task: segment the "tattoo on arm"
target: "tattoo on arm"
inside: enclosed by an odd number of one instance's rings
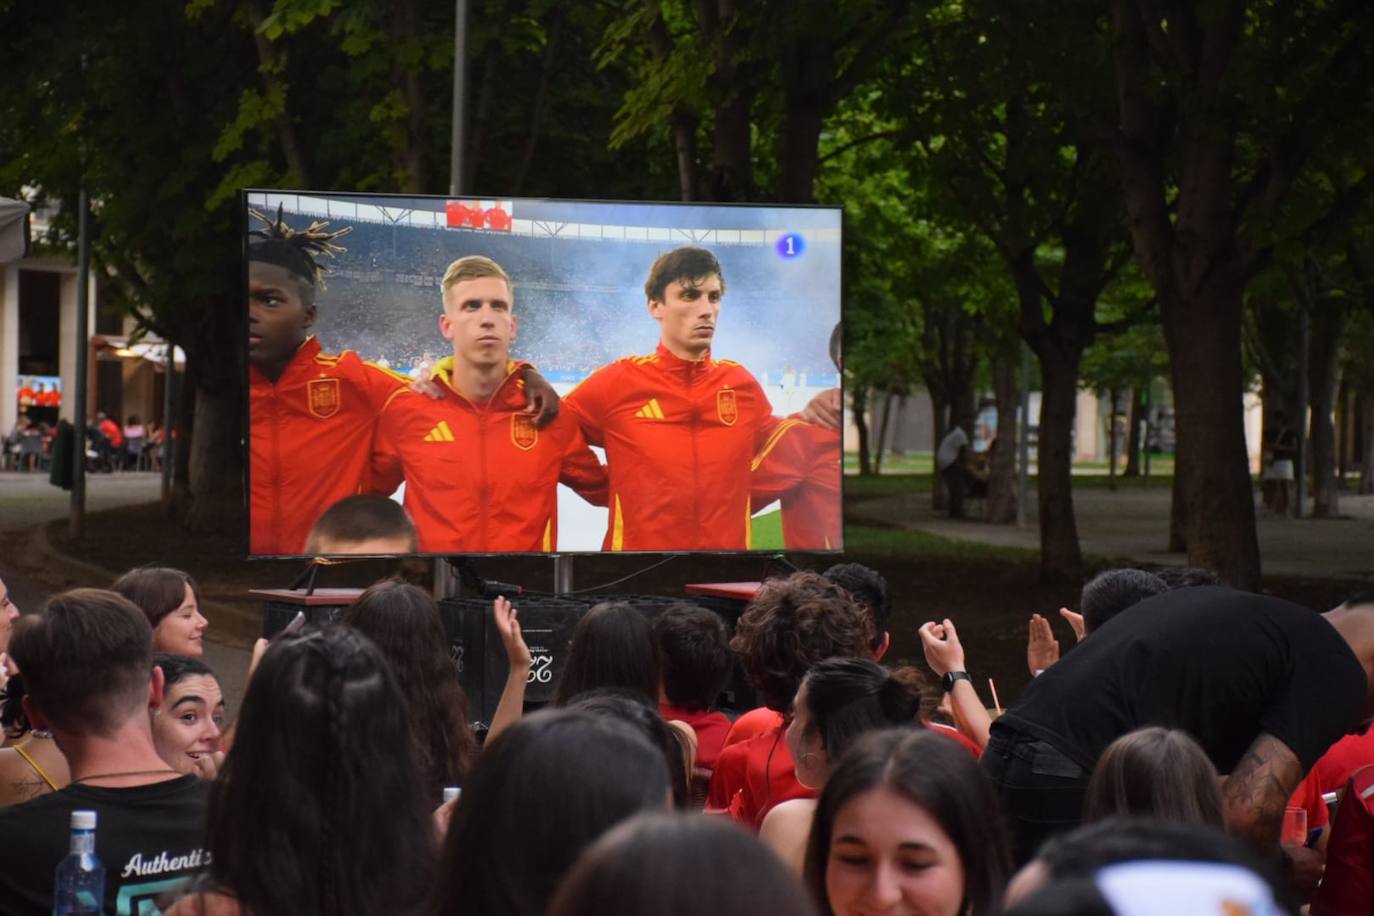
[[[1287,801],[1302,779],[1301,765],[1294,752],[1278,739],[1268,734],[1261,734],[1253,742],[1226,780],[1222,792],[1227,826],[1262,851],[1269,851],[1277,847]]]

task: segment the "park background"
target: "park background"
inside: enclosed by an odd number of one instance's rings
[[[943,614],[979,622],[980,649],[1011,678],[1026,615],[1072,601],[1086,573],[1137,554],[1084,548],[1082,509],[1121,529],[1153,504],[1148,553],[1218,569],[1234,585],[1282,593],[1315,608],[1368,581],[1374,562],[1367,494],[1374,488],[1374,240],[1369,149],[1374,149],[1374,6],[1362,0],[1065,1],[1061,3],[673,0],[565,4],[549,0],[471,2],[464,54],[455,55],[453,7],[411,1],[257,0],[128,3],[118,7],[0,2],[7,65],[0,73],[0,194],[29,200],[43,230],[28,261],[6,265],[0,307],[0,387],[19,373],[69,375],[79,194],[90,197],[95,323],[109,334],[116,367],[91,372],[115,388],[144,332],[186,353],[172,413],[179,447],[166,497],[90,519],[82,536],[57,545],[116,570],[139,561],[183,562],[231,602],[245,584],[291,578],[285,566],[242,564],[242,350],[242,319],[236,195],[242,187],[577,198],[838,204],[845,208],[846,379],[856,476],[846,478],[847,556],[874,563],[894,582],[901,629]],[[1030,390],[1039,392],[1024,533],[1015,535],[1017,448],[998,449],[989,500],[955,540],[914,530],[941,500],[918,455],[890,451],[896,399],[930,401],[929,452],[959,413],[990,400],[1001,418],[1015,416],[1027,352]],[[1281,414],[1303,435],[1301,520],[1259,515],[1245,399],[1258,404],[1261,443],[1271,441]],[[1119,474],[1074,474],[1075,431],[1083,391],[1116,406],[1125,441]],[[669,592],[691,577],[758,578],[762,560],[690,560],[661,567],[623,587]],[[455,60],[467,76],[461,169],[451,176]],[[1168,410],[1173,460],[1154,458],[1137,436]],[[577,572],[589,585],[634,573],[643,561],[603,558]],[[3,513],[17,559],[36,539],[7,502]],[[546,571],[508,571],[546,586]]]

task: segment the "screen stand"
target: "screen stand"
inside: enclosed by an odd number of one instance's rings
[[[312,559],[306,568],[292,583],[289,588],[292,592],[304,588],[307,595],[313,594],[315,589],[321,564]]]
[[[574,575],[574,556],[560,554],[554,556],[554,594],[568,594],[573,591]]]

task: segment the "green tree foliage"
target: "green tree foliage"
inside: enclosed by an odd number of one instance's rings
[[[1373,61],[1365,36],[1374,20],[1374,8],[1357,0],[1293,4],[1271,0],[1223,0],[1201,4],[1147,0],[1113,0],[1110,37],[1120,116],[1104,125],[1119,162],[1135,252],[1158,295],[1172,359],[1179,457],[1173,516],[1192,563],[1217,569],[1237,587],[1258,587],[1260,566],[1241,412],[1244,372],[1240,346],[1244,295],[1249,280],[1275,260],[1278,237],[1316,239],[1339,228],[1368,196],[1374,177],[1361,166],[1340,177],[1327,207],[1316,206],[1304,193],[1327,155],[1343,148],[1364,157],[1368,142],[1350,125],[1366,123],[1374,93],[1368,77]]]
[[[106,300],[186,349],[191,386],[179,413],[180,459],[176,471],[176,514],[195,528],[241,530],[242,298],[237,188],[256,186],[443,193],[448,186],[453,6],[370,0],[197,0],[185,6],[145,0],[115,5],[31,4],[0,0],[0,34],[6,35],[6,59],[0,79],[0,192],[62,205],[50,246],[73,251],[77,193],[85,187],[94,203],[93,252]],[[595,68],[590,53],[607,26],[604,9],[542,0],[488,0],[473,5],[470,185],[476,191],[582,197],[662,198],[673,183],[672,161],[650,146],[622,154],[606,150],[614,113],[629,82],[621,66]]]

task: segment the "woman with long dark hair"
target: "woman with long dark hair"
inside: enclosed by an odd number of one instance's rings
[[[659,691],[659,670],[656,644],[650,624],[644,614],[628,602],[617,601],[595,604],[576,624],[571,639],[567,657],[554,694],[554,706],[564,706],[579,693],[596,688],[617,687],[641,691],[656,705]]]
[[[202,887],[169,910],[169,916],[275,916],[288,913],[309,916],[360,916],[414,913],[433,877],[434,831],[414,763],[406,716],[397,714],[403,699],[384,657],[370,641],[349,627],[336,625],[274,640],[249,683],[238,723],[238,736],[211,791],[208,813],[209,869]]]
[[[547,710],[517,721],[486,745],[458,802],[440,855],[439,878],[427,908],[429,913],[459,916],[543,916],[561,877],[584,849],[615,824],[644,810],[667,810],[670,793],[669,777],[661,749],[654,747],[630,725],[602,716],[568,710]]]
[[[549,910],[549,916],[700,916],[814,916],[816,911],[800,882],[743,827],[713,816],[648,813],[637,816],[608,832],[583,854],[562,884]]]
[[[992,785],[973,758],[961,746],[929,731],[885,730],[864,735],[847,752],[832,771],[819,800],[805,858],[805,880],[824,916],[855,916],[875,909],[913,911],[936,916],[983,916],[995,912],[1011,867],[1010,844]]]
[[[342,620],[372,640],[389,663],[404,699],[403,709],[410,722],[414,753],[428,800],[437,806],[444,787],[462,784],[477,754],[477,743],[468,719],[468,700],[459,681],[458,672],[448,652],[448,644],[437,606],[429,593],[413,585],[396,580],[383,580],[369,587],[342,615]]]

